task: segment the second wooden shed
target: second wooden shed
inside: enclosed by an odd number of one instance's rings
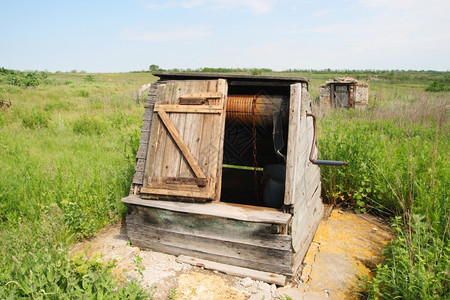
[[[340,108],[351,109],[349,108],[363,109],[367,109],[369,95],[368,92],[368,84],[366,83],[360,82],[354,78],[350,77],[341,77],[326,81],[326,84],[320,87],[320,109],[335,108]]]

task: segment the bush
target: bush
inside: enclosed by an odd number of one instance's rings
[[[369,298],[394,299],[444,299],[450,295],[450,291],[448,271],[448,267],[450,248],[448,233],[439,234],[432,228],[423,215],[413,215],[410,221],[405,229],[401,217],[395,218],[393,225],[394,232],[396,233],[396,238],[389,244],[389,248],[385,250],[383,264],[379,264],[376,270],[377,274],[373,281],[369,284]]]
[[[16,73],[16,71],[4,68],[5,67],[0,67],[0,74],[3,75],[11,75]]]
[[[84,77],[84,81],[90,83],[95,81],[95,77],[92,75],[90,74]]]
[[[0,299],[102,299],[145,299],[149,296],[137,281],[123,284],[117,282],[111,272],[115,262],[105,263],[100,256],[94,256],[90,261],[82,255],[70,256],[67,245],[57,241],[54,237],[54,232],[61,229],[52,227],[45,223],[32,225],[21,223],[17,229],[10,229],[9,233],[1,233],[0,263],[3,267],[0,276]],[[35,237],[31,243],[30,237]]]
[[[439,79],[435,79],[429,86],[425,88],[426,91],[433,92],[446,92],[450,91],[450,78],[441,78]]]
[[[53,78],[62,84],[69,77],[65,75],[51,76],[44,80],[40,72],[32,72],[28,79],[38,79],[43,86],[35,90],[24,89],[25,84],[11,85],[6,83],[6,77],[10,75],[25,80],[27,73],[0,69],[2,82],[0,92],[2,99],[10,99],[14,105],[5,111],[0,111],[0,123],[8,122],[0,128],[0,238],[0,299],[141,299],[149,297],[135,280],[127,284],[128,278],[117,278],[117,273],[111,274],[112,263],[105,263],[98,257],[91,260],[81,257],[70,257],[69,246],[77,239],[92,235],[102,227],[123,217],[127,208],[119,200],[127,194],[134,170],[134,155],[139,139],[130,140],[130,133],[138,137],[140,125],[141,108],[134,105],[132,94],[134,81],[128,80],[117,89],[118,85],[112,85],[96,91],[97,102],[91,103],[88,99],[76,97],[78,90],[86,90],[82,96],[87,98],[91,90],[85,87],[86,83],[76,81],[69,86],[54,83]],[[93,104],[111,105],[106,99],[113,94],[124,101],[115,103],[116,107],[102,111],[104,116],[82,115],[91,110]],[[66,121],[65,127],[52,126],[57,119]],[[110,121],[107,117],[114,111],[121,112]],[[51,129],[31,130],[26,129],[46,126]],[[121,128],[111,130],[113,123]],[[43,85],[44,81],[53,85]]]
[[[38,86],[41,82],[43,80],[47,78],[48,74],[45,72],[28,72],[25,74],[24,72],[8,70],[9,71],[3,71],[7,76],[5,81],[9,84],[22,87],[33,87]]]
[[[40,81],[38,77],[35,73],[30,72],[25,75],[25,79],[23,81],[24,85],[28,87],[33,86],[33,87],[39,85],[40,83]]]
[[[47,128],[49,123],[50,116],[46,113],[43,112],[39,110],[34,110],[29,114],[22,115],[22,123],[24,127],[32,129],[41,128]]]
[[[15,74],[8,74],[6,78],[6,82],[11,85],[20,86],[24,85],[23,84],[22,80],[23,81],[22,77],[19,76]]]
[[[106,129],[106,127],[104,123],[92,117],[82,116],[82,117],[74,122],[73,127],[73,131],[78,134],[93,135],[101,135]]]
[[[261,73],[263,73],[261,69],[260,69],[254,68],[256,69],[252,69],[250,73],[253,75],[259,76],[263,74]]]
[[[85,98],[89,97],[89,91],[85,90],[81,90],[77,92],[77,96],[79,97],[83,97]]]
[[[449,131],[445,106],[448,102],[437,96],[423,97],[420,91],[420,98],[413,95],[405,95],[401,98],[395,97],[394,111],[389,105],[383,108],[375,106],[368,111],[342,110],[329,112],[324,118],[319,119],[319,146],[321,158],[328,159],[348,160],[349,165],[343,168],[321,167],[323,198],[333,204],[350,206],[361,212],[371,212],[395,218],[393,226],[397,235],[387,248],[384,262],[377,267],[377,274],[369,286],[369,298],[382,299],[443,299],[450,294],[448,277],[449,243],[449,222],[450,208],[447,195],[450,163],[447,157],[449,141]]]

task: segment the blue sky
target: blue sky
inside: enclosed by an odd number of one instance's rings
[[[254,68],[268,67],[276,70],[295,69],[377,69],[450,70],[450,0],[340,0],[333,1],[307,0],[182,0],[178,1],[130,0],[80,0],[76,1],[24,0],[0,0],[0,66],[13,69],[58,71],[83,70],[90,72],[124,72],[136,70],[147,70],[150,64],[156,64],[163,68],[231,67]]]

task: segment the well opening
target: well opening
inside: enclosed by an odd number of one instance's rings
[[[270,175],[264,173],[264,168],[273,165],[285,165],[285,161],[287,145],[288,125],[289,87],[282,87],[278,86],[262,88],[255,86],[230,85],[227,100],[227,115],[225,127],[221,198],[222,202],[234,203],[258,206],[270,206],[279,208],[278,205],[269,205],[264,200],[264,192]]]

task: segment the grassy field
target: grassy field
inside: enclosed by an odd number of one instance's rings
[[[119,199],[128,193],[134,166],[134,156],[139,141],[143,104],[136,104],[136,92],[141,85],[156,80],[150,73],[91,74],[77,73],[14,72],[0,68],[0,99],[12,104],[0,109],[0,298],[103,298],[149,298],[138,282],[127,282],[111,275],[112,264],[104,264],[100,258],[88,262],[82,257],[69,257],[68,248],[75,240],[91,236],[100,228],[123,217],[125,210]],[[346,110],[322,112],[314,105],[314,111],[318,116],[320,157],[324,159],[349,160],[349,166],[342,168],[322,167],[324,200],[331,203],[381,215],[390,220],[397,236],[386,251],[384,264],[377,267],[377,276],[367,283],[367,298],[438,299],[449,297],[449,229],[450,207],[447,191],[449,184],[449,115],[450,95],[448,91],[430,92],[424,90],[434,83],[446,86],[450,77],[449,72],[337,72],[333,71],[303,72],[268,73],[269,74],[309,77],[311,98],[317,103],[319,92],[318,87],[327,79],[338,76],[351,75],[367,81],[370,86],[370,105],[367,111]]]
[[[134,167],[134,155],[139,141],[143,106],[136,104],[136,93],[140,85],[155,80],[150,74],[96,74],[92,75],[71,73],[67,74],[49,74],[35,86],[20,86],[8,84],[8,76],[4,76],[0,89],[0,99],[11,101],[11,107],[0,112],[0,217],[2,221],[0,227],[0,298],[21,297],[79,298],[83,295],[88,298],[96,298],[102,295],[107,299],[114,298],[145,297],[142,290],[136,283],[124,284],[116,282],[109,272],[112,266],[103,264],[99,261],[87,262],[81,258],[71,259],[67,251],[69,245],[78,239],[90,236],[107,224],[122,218],[125,210],[119,199],[128,193]],[[115,292],[118,284],[120,293]]]

